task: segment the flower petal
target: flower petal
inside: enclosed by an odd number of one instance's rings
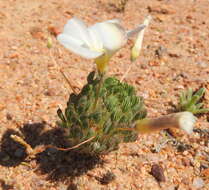
[[[85,44],[86,45],[89,47],[90,47],[91,43],[90,37],[88,32],[87,27],[84,22],[76,17],[75,17],[71,19],[70,19],[64,27],[63,33],[71,36],[74,38],[82,40]]]
[[[139,33],[144,33],[141,31],[145,31],[142,29],[144,29],[148,26],[150,21],[151,21],[152,17],[150,15],[146,17],[143,23],[143,24],[140,25],[136,28],[132,30],[130,30],[127,32],[127,36],[130,37],[131,37],[136,34]]]
[[[113,19],[105,21],[106,22],[112,23],[115,24],[120,24],[120,20],[118,19]]]
[[[147,25],[142,24],[140,25],[136,28],[132,30],[127,31],[127,34],[128,38],[129,38],[135,35],[139,32],[143,30],[146,26]]]
[[[179,114],[179,122],[180,128],[187,132],[189,134],[191,134],[193,131],[194,125],[196,121],[196,117],[190,112],[180,112],[176,114]]]
[[[93,48],[100,50],[104,49],[103,48],[103,45],[101,36],[98,31],[96,27],[97,27],[97,25],[92,25],[94,26],[90,26],[88,29],[91,40],[91,42],[93,46]],[[117,19],[111,19],[113,20],[108,20],[104,22],[115,24],[119,24],[121,22]],[[99,22],[98,24],[100,24]]]
[[[122,47],[126,43],[127,39],[126,33],[125,31],[119,24],[107,21],[106,22],[98,23],[92,26],[90,30],[92,31],[99,36],[103,45],[104,49],[106,49],[112,53],[116,51]]]
[[[92,26],[88,28],[89,34],[91,38],[91,41],[92,45],[91,43],[92,48],[96,50],[101,50],[102,52],[103,47],[102,40],[100,36],[97,31],[96,32],[93,26]]]
[[[144,36],[144,32],[147,26],[148,26],[151,19],[151,16],[148,16],[144,21],[144,22],[141,28],[139,27],[134,30],[131,31],[126,34],[129,36],[134,35],[136,31],[139,31],[137,37],[136,41],[132,49],[131,54],[131,59],[132,61],[137,60],[135,59],[139,56],[142,45],[143,40]]]
[[[72,37],[72,36],[62,33],[63,34],[59,34],[57,37],[58,41],[63,45],[66,46],[64,45],[70,41],[70,43],[77,44],[75,45],[80,46],[84,45],[84,42],[79,39],[75,38]]]
[[[87,48],[82,46],[82,42],[78,40],[73,38],[70,36],[66,34],[59,34],[57,38],[60,43],[66,48],[73,52],[74,53],[79,55],[85,58],[89,59],[93,59],[98,57],[102,55],[104,53],[102,52],[93,51]]]

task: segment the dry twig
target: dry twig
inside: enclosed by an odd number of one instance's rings
[[[131,63],[126,71],[122,77],[121,76],[120,82],[121,82],[125,79],[132,68],[134,64],[134,61],[132,62]]]
[[[60,70],[60,72],[70,87],[73,92],[73,93],[77,94],[77,93],[71,82],[67,77],[65,74],[58,65],[56,61],[52,55],[51,50],[50,52],[50,56],[56,67],[59,72]]]
[[[11,135],[10,137],[16,142],[24,146],[26,149],[27,154],[30,155],[34,154],[34,151],[32,147],[25,141],[20,137],[16,135]]]
[[[63,151],[67,151],[75,149],[80,147],[80,146],[89,142],[95,138],[95,136],[92,137],[72,147],[66,148],[59,148],[55,146],[49,145],[46,146],[40,149],[41,148],[36,149],[36,148],[34,149],[24,140],[20,137],[16,135],[11,135],[10,137],[16,142],[20,144],[26,148],[26,153],[30,156],[28,157],[32,157],[36,154],[41,152],[47,149],[48,148],[52,148]]]

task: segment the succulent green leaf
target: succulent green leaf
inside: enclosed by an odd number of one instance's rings
[[[61,109],[59,108],[57,111],[57,112],[58,117],[63,121],[61,122],[66,122],[65,116],[63,114]]]
[[[95,75],[95,71],[92,72],[88,75],[87,80],[88,84],[91,84],[93,82]]]
[[[133,131],[124,130],[118,130],[118,128],[128,128],[132,127],[136,120],[146,118],[146,110],[143,102],[143,98],[137,96],[133,87],[125,83],[120,82],[119,80],[113,77],[104,78],[104,76],[98,76],[92,71],[87,78],[87,84],[83,88],[79,94],[71,94],[66,107],[64,115],[61,110],[58,110],[58,115],[61,120],[60,126],[69,129],[69,136],[68,138],[72,145],[76,145],[92,137],[96,137],[93,140],[79,147],[79,151],[91,154],[103,154],[117,149],[120,142],[131,142],[137,139],[137,133]]]
[[[209,108],[203,108],[204,106],[205,105],[201,102],[203,97],[205,93],[205,88],[201,88],[196,92],[194,92],[190,87],[188,90],[181,93],[180,92],[179,101],[178,108],[177,106],[178,111],[188,111],[193,113],[194,114],[206,113],[209,112]]]

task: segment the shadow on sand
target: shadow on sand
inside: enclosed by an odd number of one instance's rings
[[[10,137],[11,133],[17,135],[21,137],[29,144],[34,148],[40,145],[51,145],[64,148],[71,146],[66,139],[63,130],[59,128],[55,128],[50,130],[45,130],[45,123],[35,123],[33,124],[26,124],[20,129],[21,133],[10,129],[5,132],[1,140],[0,157],[0,165],[8,167],[18,166],[22,162],[26,160],[27,155],[23,146],[13,141]],[[40,153],[36,154],[35,159],[37,166],[36,170],[37,174],[48,174],[47,180],[55,181],[62,180],[66,178],[72,179],[77,176],[79,176],[94,168],[98,164],[103,164],[103,161],[98,157],[94,157],[90,155],[85,154],[81,154],[75,151],[67,151],[69,152],[62,151],[52,148],[48,148]]]

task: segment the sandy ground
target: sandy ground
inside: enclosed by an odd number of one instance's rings
[[[92,61],[85,60],[63,48],[56,40],[55,36],[63,27],[67,20],[74,16],[79,17],[89,24],[114,18],[119,18],[127,29],[131,29],[141,22],[149,13],[154,17],[145,35],[145,39],[141,55],[127,76],[125,81],[135,86],[138,94],[144,97],[146,105],[150,118],[171,112],[174,104],[176,104],[179,92],[188,87],[195,89],[204,86],[207,90],[204,99],[205,106],[209,108],[209,0],[130,0],[124,1],[124,11],[119,0],[50,0],[46,1],[38,0],[0,0],[0,117],[0,136],[1,140],[0,157],[0,189],[5,190],[131,190],[156,190],[160,189],[167,190],[194,190],[199,189],[204,190],[209,189],[209,115],[199,116],[196,128],[201,129],[190,135],[186,135],[181,132],[175,134],[175,138],[181,142],[180,146],[169,143],[158,152],[152,151],[160,146],[161,142],[165,142],[167,138],[164,132],[148,135],[139,136],[138,141],[134,143],[122,144],[117,153],[113,152],[100,158],[90,158],[56,151],[52,149],[39,154],[35,158],[28,160],[24,148],[10,139],[10,134],[16,134],[21,136],[33,147],[44,144],[63,145],[62,131],[56,128],[57,117],[56,112],[58,107],[64,108],[71,90],[58,69],[62,69],[72,82],[75,87],[79,89],[85,84],[85,77],[95,67]],[[120,50],[111,61],[108,74],[114,75],[120,78],[130,65],[129,57],[132,40],[127,46]],[[150,174],[151,168],[156,164],[162,167],[166,179],[159,182]],[[50,38],[52,42],[52,48],[47,48],[47,42]]]

